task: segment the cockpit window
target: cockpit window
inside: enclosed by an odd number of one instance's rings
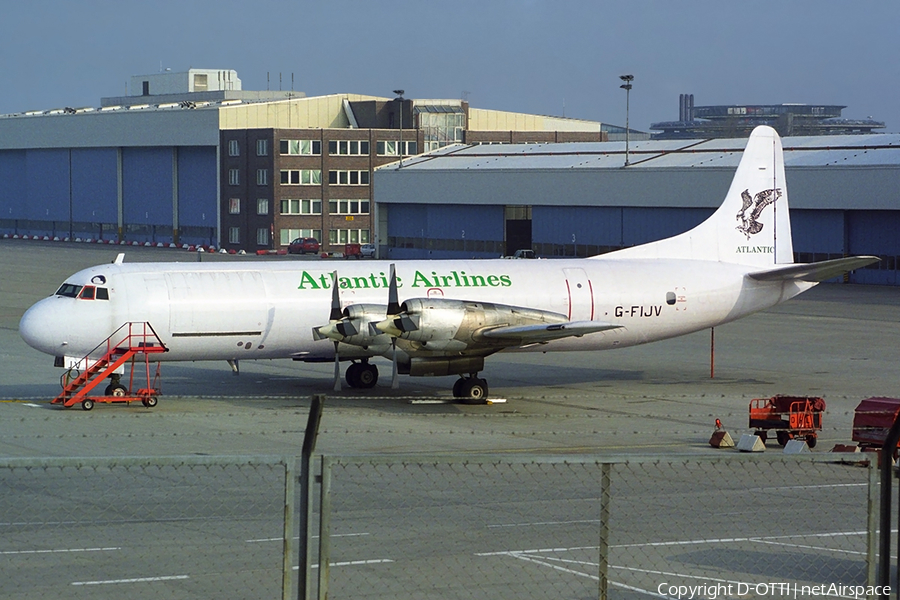
[[[64,283],[57,291],[55,295],[59,296],[89,300],[109,300],[109,292],[108,288],[89,285],[83,286],[68,283]]]
[[[83,286],[65,283],[57,290],[56,295],[67,297],[76,298],[81,291]]]

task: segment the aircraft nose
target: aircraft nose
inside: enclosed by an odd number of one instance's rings
[[[50,297],[39,301],[27,310],[21,319],[19,325],[19,332],[24,341],[33,348],[42,352],[55,356],[64,356],[67,343],[64,338],[66,329],[58,311],[52,304],[56,298]]]

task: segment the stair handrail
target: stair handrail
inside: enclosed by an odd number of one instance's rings
[[[134,322],[129,321],[124,323],[105,339],[92,349],[83,357],[76,362],[63,373],[60,378],[61,385],[65,390],[66,384],[61,383],[71,375],[73,371],[78,371],[77,367],[83,363],[83,370],[86,371],[91,368],[88,362],[93,354],[98,352],[105,345],[107,349],[103,356],[109,356],[113,349],[122,345],[125,341],[129,340],[133,337],[141,337],[146,345],[146,340],[151,334],[146,332],[149,327],[152,336],[167,353],[168,349],[159,337],[155,330],[148,321]],[[122,330],[128,326],[128,334],[123,337],[119,342],[111,345],[111,340]],[[144,329],[143,333],[134,335],[133,330],[134,325],[142,325]],[[76,379],[80,374],[79,372],[72,380]]]

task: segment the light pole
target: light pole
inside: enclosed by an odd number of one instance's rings
[[[632,81],[634,80],[634,76],[630,74],[625,75],[621,75],[620,79],[625,83],[619,87],[626,90],[626,125],[625,138],[626,142],[625,159],[625,167],[629,166],[629,113],[630,91],[632,88]]]
[[[402,124],[403,98],[404,90],[398,89],[392,92],[397,95],[397,100],[399,100],[399,127],[400,131],[399,138],[399,145],[398,152],[400,159],[398,169],[402,167],[403,150],[402,129]]]

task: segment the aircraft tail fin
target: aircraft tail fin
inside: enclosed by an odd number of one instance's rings
[[[669,258],[719,261],[761,267],[793,262],[793,252],[781,140],[776,131],[769,126],[760,126],[753,130],[724,201],[714,214],[695,228],[677,236],[603,255],[603,258]]]

